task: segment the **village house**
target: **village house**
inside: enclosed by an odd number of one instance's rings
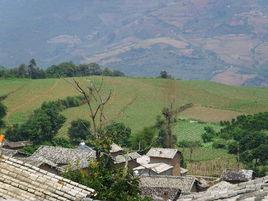
[[[72,169],[83,169],[89,166],[89,161],[95,159],[96,157],[96,151],[85,145],[79,145],[78,147],[74,149],[68,148],[49,146],[41,146],[33,155],[23,160],[30,163],[34,165],[37,164],[41,164],[40,168],[43,167],[47,171],[53,172],[55,171],[55,167],[54,167],[56,164],[56,169],[61,172],[62,172],[69,168]]]
[[[172,175],[175,176],[180,176],[181,174],[180,163],[182,156],[181,152],[176,149],[162,148],[151,148],[146,155],[150,157],[150,163],[164,163],[169,165],[173,167],[172,171]]]
[[[221,176],[221,180],[224,181],[226,181],[235,184],[243,182],[246,182],[251,180],[254,179],[254,174],[253,170],[247,170],[241,169],[243,170],[228,170],[224,171],[222,175]]]
[[[140,189],[143,196],[147,196],[152,197],[154,201],[172,200],[176,200],[183,194],[188,194],[193,192],[197,192],[199,191],[198,182],[196,178],[187,176],[188,177],[162,176],[141,176],[140,179]]]
[[[161,163],[149,163],[137,167],[133,169],[135,175],[140,176],[147,176],[164,175],[172,175],[173,166],[167,165],[169,164]]]
[[[223,181],[209,188],[207,191],[203,192],[196,193],[192,193],[188,195],[183,195],[177,200],[180,201],[194,201],[198,200],[207,201],[216,201],[220,200],[229,201],[264,201],[268,200],[268,176],[262,178],[258,178],[254,180],[250,180],[250,181],[237,184],[232,184],[228,182]]]
[[[136,152],[130,152],[132,153],[128,153],[123,155],[118,155],[112,160],[114,160],[114,164],[118,167],[124,167],[127,163],[127,167],[132,170],[137,167],[139,166],[139,165],[136,160],[138,160],[136,159],[142,156]]]
[[[50,201],[55,201],[59,200],[72,201],[76,200],[79,201],[87,201],[91,200],[96,194],[95,190],[59,176],[51,173],[19,160],[2,155],[0,158],[0,200],[4,199],[22,201],[30,200],[33,201],[39,201],[43,200]]]
[[[123,155],[124,153],[124,152],[123,148],[118,145],[114,143],[111,145],[110,153],[112,157],[115,157],[119,155]]]

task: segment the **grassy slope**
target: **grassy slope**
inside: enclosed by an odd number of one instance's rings
[[[113,95],[109,107],[106,112],[110,119],[116,120],[124,122],[132,128],[135,133],[140,130],[145,126],[149,126],[153,124],[155,120],[155,116],[159,114],[164,106],[174,99],[176,100],[176,106],[191,102],[196,105],[193,109],[189,110],[182,114],[183,117],[198,119],[205,121],[215,121],[228,119],[232,118],[241,113],[251,113],[263,111],[268,111],[268,89],[236,87],[222,85],[205,81],[187,81],[167,80],[143,78],[116,78],[104,77],[105,89],[113,89]],[[68,96],[77,95],[76,91],[72,88],[70,84],[61,79],[31,80],[0,80],[0,95],[15,91],[4,102],[10,110],[6,119],[8,123],[19,123],[24,122],[28,115],[44,101],[51,100]],[[85,105],[80,107],[69,109],[63,112],[66,117],[68,117],[68,121],[61,131],[62,134],[66,132],[67,126],[70,121],[79,117],[87,118],[87,108]],[[99,81],[100,77],[92,77],[88,78],[78,78],[85,86],[89,83],[88,79],[93,79]]]
[[[150,126],[154,124],[156,115],[160,114],[162,108],[175,99],[177,107],[190,102],[195,104],[195,106],[181,114],[182,118],[197,119],[208,123],[192,123],[188,120],[181,121],[173,128],[179,140],[201,140],[201,136],[204,126],[210,125],[219,130],[219,125],[210,122],[216,122],[220,120],[228,120],[242,113],[254,113],[264,111],[268,111],[268,88],[264,89],[258,88],[233,87],[204,81],[182,81],[142,78],[115,78],[105,77],[104,81],[105,90],[112,89],[113,95],[109,106],[106,112],[109,118],[118,121],[122,121],[132,128],[133,132],[137,132],[146,126]],[[77,92],[73,89],[71,85],[64,80],[59,79],[31,80],[16,79],[12,80],[0,80],[0,96],[12,92],[4,102],[7,106],[9,111],[5,121],[11,124],[24,122],[34,109],[40,106],[45,101],[77,95]],[[188,168],[191,174],[206,175],[219,175],[224,168],[232,168],[237,165],[234,156],[229,154],[224,150],[217,150],[203,147],[195,150]],[[88,117],[87,109],[86,105],[80,107],[68,109],[62,113],[69,119],[60,131],[59,135],[66,136],[67,129],[71,120]],[[90,77],[86,78],[76,78],[85,86],[89,84],[89,79],[93,79],[100,83],[100,77]],[[189,149],[184,149],[183,152],[186,159],[189,160]],[[214,167],[223,167],[221,169]]]

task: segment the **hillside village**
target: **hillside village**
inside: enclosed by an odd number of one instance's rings
[[[139,153],[126,151],[118,145],[113,143],[110,150],[110,154],[113,160],[114,166],[127,168],[133,171],[135,176],[139,178],[139,186],[141,195],[150,197],[156,201],[171,201],[206,200],[264,200],[268,199],[268,176],[261,178],[255,178],[253,171],[249,170],[224,171],[221,178],[214,179],[203,177],[198,177],[191,175],[187,175],[187,169],[182,168],[180,165],[182,154],[179,150],[167,148],[152,148],[144,155],[140,155]],[[74,200],[93,201],[97,192],[95,190],[61,177],[62,173],[70,169],[78,169],[82,171],[89,166],[89,162],[96,159],[96,151],[88,146],[83,142],[75,148],[68,148],[48,146],[42,146],[30,156],[21,151],[22,148],[30,144],[30,142],[12,142],[4,141],[1,146],[0,173],[0,198],[6,199],[25,200]]]
[[[0,0],[0,201],[222,201],[268,201],[268,0],[123,0],[111,1],[89,0]]]

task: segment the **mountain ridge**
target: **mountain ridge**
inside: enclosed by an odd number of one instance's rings
[[[189,79],[205,79],[227,84],[242,85],[268,86],[268,2],[261,0],[254,1],[250,0],[225,1],[209,0],[139,0],[134,2],[129,0],[101,1],[94,0],[90,1],[80,0],[75,2],[60,0],[56,2],[49,0],[45,1],[37,0],[16,0],[12,1],[2,0],[0,4],[0,57],[1,65],[10,66],[15,66],[35,57],[41,66],[48,66],[53,64],[71,60],[77,63],[86,62],[94,62],[123,71],[128,75],[141,76],[157,76],[161,70],[166,70],[176,78]]]

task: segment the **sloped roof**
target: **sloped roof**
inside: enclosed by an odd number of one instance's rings
[[[194,184],[197,180],[193,177],[187,176],[182,177],[172,176],[141,176],[140,179],[140,187],[159,188],[163,188],[178,189],[182,191],[182,193],[190,193],[192,189]]]
[[[46,164],[52,167],[55,167],[56,169],[57,166],[58,165],[52,162],[52,161],[45,159],[47,158],[39,157],[31,158],[33,157],[28,157],[27,158],[23,158],[19,159],[26,163],[30,164],[34,166],[39,167],[44,164]]]
[[[140,157],[142,156],[136,152],[132,152],[124,155],[119,155],[115,157],[114,156],[114,160],[115,164],[118,164],[123,163],[127,161],[135,160]]]
[[[114,153],[118,152],[123,151],[123,148],[118,145],[114,143],[111,145],[111,148],[110,153]]]
[[[82,200],[87,197],[91,197],[95,195],[95,191],[92,189],[69,180],[40,169],[36,167],[16,159],[4,156],[0,156],[0,198],[9,199],[14,199],[22,201],[28,200],[37,201],[45,200],[48,201],[65,200],[67,201]]]
[[[231,184],[227,182],[223,181],[209,188],[207,191],[199,193],[194,193],[189,195],[185,195],[178,199],[180,201],[187,201],[200,200],[205,201],[222,200],[226,201],[255,200],[268,200],[268,176],[245,182],[237,184]]]
[[[4,155],[10,157],[11,157],[17,154],[19,152],[16,150],[7,149],[3,148],[0,148],[0,152]]]
[[[221,179],[224,181],[230,181],[230,182],[234,181],[238,181],[243,182],[248,181],[252,179],[253,179],[253,170],[241,170],[237,171],[233,170],[229,170],[227,171],[226,171],[222,174]]]
[[[180,152],[176,149],[164,148],[151,148],[146,155],[150,157],[166,158],[170,159],[174,158],[177,152]]]
[[[5,141],[3,145],[3,147],[16,148],[21,148],[27,146],[32,145],[32,142],[28,141],[19,141],[17,142]]]
[[[138,162],[140,165],[144,165],[150,163],[150,157],[146,155],[142,155],[141,157],[137,158],[136,162],[137,160],[137,164]]]
[[[67,164],[80,162],[87,161],[93,158],[96,158],[96,152],[92,149],[81,149],[77,148],[73,149],[60,147],[48,146],[41,146],[33,155],[28,158],[32,160],[37,160],[41,158],[48,160],[56,164]]]
[[[173,166],[163,163],[151,163],[153,164],[148,164],[142,165],[133,169],[134,170],[140,170],[149,169],[153,171],[158,174],[159,174],[173,168]]]

